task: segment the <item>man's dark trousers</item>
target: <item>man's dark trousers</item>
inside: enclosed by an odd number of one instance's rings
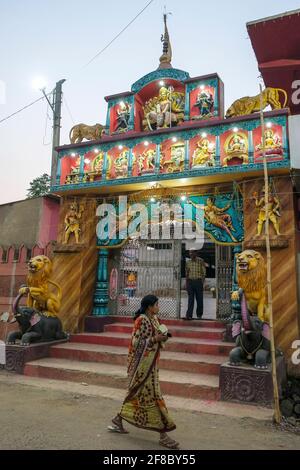
[[[188,279],[187,281],[188,303],[188,309],[186,315],[187,318],[192,318],[193,316],[194,303],[194,299],[196,296],[197,305],[197,309],[196,313],[198,318],[201,318],[203,314],[203,283],[202,279]]]

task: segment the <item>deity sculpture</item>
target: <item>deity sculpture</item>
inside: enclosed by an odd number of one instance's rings
[[[138,155],[136,161],[136,157],[134,155],[134,163],[137,161],[138,169],[138,174],[140,175],[144,173],[150,173],[154,172],[155,168],[156,153],[156,149],[148,149],[143,152],[143,153]]]
[[[268,129],[264,131],[265,141],[265,153],[267,156],[272,155],[281,155],[283,154],[282,145],[280,139],[277,135],[274,135],[274,131],[272,129]],[[261,139],[261,142],[256,146],[255,150],[260,152],[259,153],[261,157],[263,153],[263,139]]]
[[[175,92],[173,87],[165,88],[167,87],[162,86],[159,91],[159,95],[151,99],[145,103],[143,124],[144,130],[148,130],[152,131],[156,129],[166,128],[174,126],[183,121],[184,117],[184,93]]]
[[[272,194],[271,188],[269,188],[268,202],[266,205],[264,194],[259,200],[257,192],[253,192],[253,200],[254,198],[256,208],[259,210],[259,213],[257,221],[257,232],[256,236],[261,236],[263,226],[267,218],[272,222],[274,228],[277,235],[280,235],[279,220],[278,220],[281,215],[280,212],[280,203],[278,198]],[[265,188],[262,191],[263,195],[265,192]]]
[[[165,168],[168,173],[170,173],[179,172],[184,170],[185,150],[184,144],[179,142],[180,143],[175,144],[171,146],[171,156],[169,160],[167,160],[163,161],[161,167],[164,171]]]
[[[120,153],[120,154],[115,160],[114,164],[115,166],[115,172],[116,178],[123,178],[127,176],[128,170],[128,154],[129,154],[128,150],[125,150]]]
[[[77,157],[75,161],[74,165],[71,165],[71,174],[74,175],[79,174],[80,170],[80,166],[81,158],[79,157]]]
[[[121,102],[119,106],[119,109],[117,109],[117,126],[116,124],[115,132],[126,132],[128,129],[129,121],[130,117],[131,105],[128,103]]]
[[[215,146],[212,142],[211,144],[208,139],[204,138],[197,142],[197,146],[193,154],[192,159],[192,168],[195,169],[198,167],[202,167],[213,166],[215,165]]]
[[[225,213],[229,209],[231,204],[226,205],[224,208],[220,208],[215,205],[213,198],[209,197],[206,201],[206,205],[204,207],[204,217],[207,222],[225,231],[229,236],[233,242],[237,242],[237,241],[232,234],[231,231],[235,231],[235,230],[232,224],[232,220],[230,215]]]
[[[78,210],[77,205],[78,204],[74,203],[70,205],[70,209],[69,210],[66,214],[64,221],[65,225],[65,234],[64,243],[68,243],[70,235],[74,233],[76,243],[79,243],[79,238],[81,229],[80,228],[80,220],[82,216],[82,214],[84,210],[82,204]]]
[[[200,117],[207,117],[212,114],[214,103],[213,95],[204,90],[201,90],[198,94],[196,102],[193,107],[197,107],[199,110]]]
[[[244,136],[237,133],[236,133],[229,139],[229,143],[225,144],[225,148],[226,156],[223,161],[223,166],[226,167],[228,166],[228,161],[232,160],[234,158],[238,158],[242,160],[243,160],[243,164],[247,164],[249,160],[247,144],[246,145]]]

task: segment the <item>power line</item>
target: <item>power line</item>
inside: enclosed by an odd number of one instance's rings
[[[86,67],[92,62],[109,47],[125,30],[142,14],[154,0],[150,0],[142,10],[125,26],[109,43],[101,50],[86,63],[83,67],[84,68]]]
[[[73,123],[74,125],[75,123],[75,121],[72,114],[66,98],[65,96],[65,92],[63,98],[63,100],[64,105],[65,105],[69,115]]]
[[[92,62],[110,46],[128,27],[143,13],[154,0],[150,0],[140,12],[121,30],[106,46],[93,57],[92,57],[88,63],[83,66],[83,68],[86,67]],[[43,96],[32,102],[20,109],[8,116],[0,120],[0,124],[2,123],[26,109],[30,107],[36,103],[44,99],[48,96],[52,94],[52,92],[47,95]],[[66,107],[67,109],[74,124],[74,120],[65,99]]]
[[[9,119],[17,114],[30,107],[36,103],[46,98],[43,96],[41,97],[27,105],[20,109],[8,116],[0,120],[0,124],[1,123]],[[49,93],[48,96],[52,94],[53,93]]]

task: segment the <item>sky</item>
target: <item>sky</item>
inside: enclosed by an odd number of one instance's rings
[[[40,97],[40,93],[31,86],[37,76],[44,76],[48,82],[47,91],[51,91],[59,79],[67,79],[63,86],[64,96],[62,116],[61,144],[69,143],[68,133],[73,124],[82,122],[88,124],[105,123],[106,113],[105,96],[130,90],[132,83],[157,68],[162,50],[160,39],[163,28],[162,16],[165,6],[170,13],[168,24],[173,52],[172,67],[188,71],[191,77],[217,72],[225,84],[225,109],[238,97],[258,94],[259,84],[257,64],[246,29],[246,22],[300,8],[300,0],[213,0],[206,2],[199,0],[154,0],[129,28],[92,63],[85,65],[128,24],[150,0],[115,0],[110,2],[104,0],[0,0],[0,120]],[[0,204],[25,198],[30,181],[44,173],[50,173],[51,163],[51,111],[44,100],[0,124]]]

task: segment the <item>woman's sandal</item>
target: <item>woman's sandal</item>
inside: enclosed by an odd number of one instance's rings
[[[112,419],[113,426],[108,426],[108,429],[109,431],[123,434],[127,434],[129,432],[123,428],[122,420],[118,417],[116,417]]]
[[[159,442],[160,445],[170,449],[179,449],[179,442],[178,442],[174,440],[168,436],[165,437],[160,439]]]

